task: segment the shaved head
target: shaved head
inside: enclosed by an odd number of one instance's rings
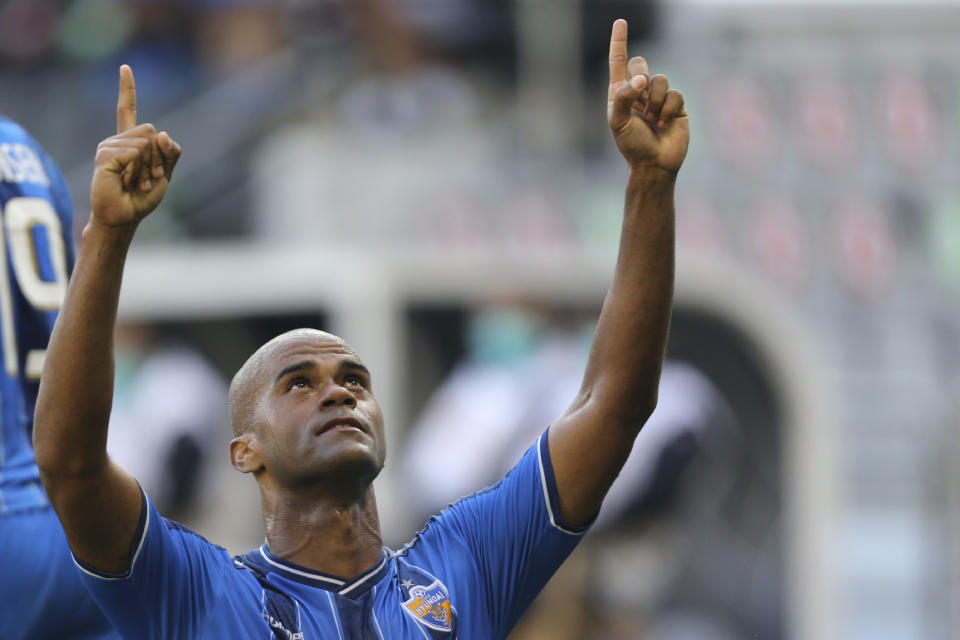
[[[265,376],[270,376],[265,366],[268,361],[292,342],[307,339],[337,344],[352,352],[354,351],[346,342],[337,336],[317,329],[301,328],[283,333],[267,342],[249,357],[232,379],[229,389],[229,407],[234,437],[251,430],[254,425],[255,403],[258,397],[256,391]]]

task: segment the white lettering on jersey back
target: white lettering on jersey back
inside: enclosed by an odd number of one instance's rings
[[[23,143],[2,143],[0,147],[0,181],[22,183],[26,182],[38,184],[44,186],[49,186],[50,182],[39,157],[33,149]]]

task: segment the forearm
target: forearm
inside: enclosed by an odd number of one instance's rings
[[[124,263],[135,230],[141,220],[158,206],[164,195],[181,149],[164,131],[158,134],[152,124],[136,125],[136,94],[132,70],[122,65],[117,111],[117,134],[102,141],[97,147],[91,191],[91,218],[82,236],[78,257],[62,308],[50,338],[34,418],[34,451],[43,481],[74,554],[83,562],[114,575],[129,569],[136,526],[145,506],[136,480],[107,457],[106,445],[114,382],[113,336]]]
[[[650,77],[647,62],[641,57],[627,58],[627,21],[617,19],[612,26],[609,58],[610,80],[607,97],[607,116],[615,142],[630,167],[620,247],[613,283],[605,300],[580,391],[566,412],[550,427],[549,444],[562,517],[571,525],[584,525],[597,514],[604,496],[633,449],[635,437],[655,407],[670,320],[674,271],[674,185],[689,145],[689,120],[681,93],[671,89],[664,75]]]
[[[674,174],[668,175],[632,170],[626,190],[624,218],[619,253],[613,282],[605,299],[580,392],[565,413],[551,427],[549,440],[562,516],[573,526],[585,525],[595,516],[605,495],[630,453],[636,436],[655,407],[670,318],[674,272]]]
[[[631,169],[626,191],[624,217],[618,258],[613,281],[604,303],[583,381],[581,399],[597,402],[612,417],[632,428],[639,429],[656,404],[657,392],[669,327],[674,277],[674,194],[675,174],[656,170]]]
[[[78,258],[63,305],[49,343],[35,414],[34,444],[37,461],[46,479],[94,473],[106,467],[106,439],[114,384],[113,338],[123,267],[133,232],[132,227],[112,227],[90,224],[83,233]]]

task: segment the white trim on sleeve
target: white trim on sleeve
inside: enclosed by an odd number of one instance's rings
[[[100,572],[92,567],[88,568],[83,565],[71,550],[71,557],[75,565],[84,573],[98,579],[106,581],[114,581],[127,579],[132,573],[143,546],[148,530],[150,523],[150,503],[145,493],[141,490],[143,501],[142,507],[145,512],[145,519],[142,532],[131,561],[129,568],[123,573],[118,575],[114,575]]]
[[[542,455],[542,446],[549,446],[543,441],[546,434],[546,432],[539,437],[537,444],[537,456],[541,482],[541,486],[544,500],[549,517],[550,523],[553,527],[567,534],[577,536],[582,536],[587,530],[573,530],[566,528],[559,523],[559,519],[555,514],[553,506],[550,500],[550,493],[547,482],[547,475],[544,466]],[[560,505],[557,505],[558,510]]]

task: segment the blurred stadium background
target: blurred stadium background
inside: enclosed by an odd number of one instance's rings
[[[262,536],[254,483],[228,470],[223,389],[233,372],[258,345],[282,330],[305,325],[328,329],[351,341],[374,371],[374,387],[387,416],[391,453],[377,490],[388,544],[402,544],[444,503],[494,480],[565,405],[578,381],[589,333],[613,268],[626,172],[606,129],[604,106],[608,28],[616,16],[630,20],[631,55],[643,55],[684,92],[693,120],[693,143],[678,185],[678,283],[673,331],[659,408],[598,524],[511,637],[518,639],[949,639],[960,635],[960,438],[957,433],[960,374],[960,5],[952,1],[784,0],[203,0],[120,2],[116,0],[9,0],[0,5],[0,111],[27,127],[67,172],[83,228],[95,145],[114,130],[117,66],[127,61],[136,72],[141,120],[154,122],[180,140],[185,152],[166,203],[146,221],[131,255],[123,295],[113,449],[169,512],[236,553],[258,544]]]

